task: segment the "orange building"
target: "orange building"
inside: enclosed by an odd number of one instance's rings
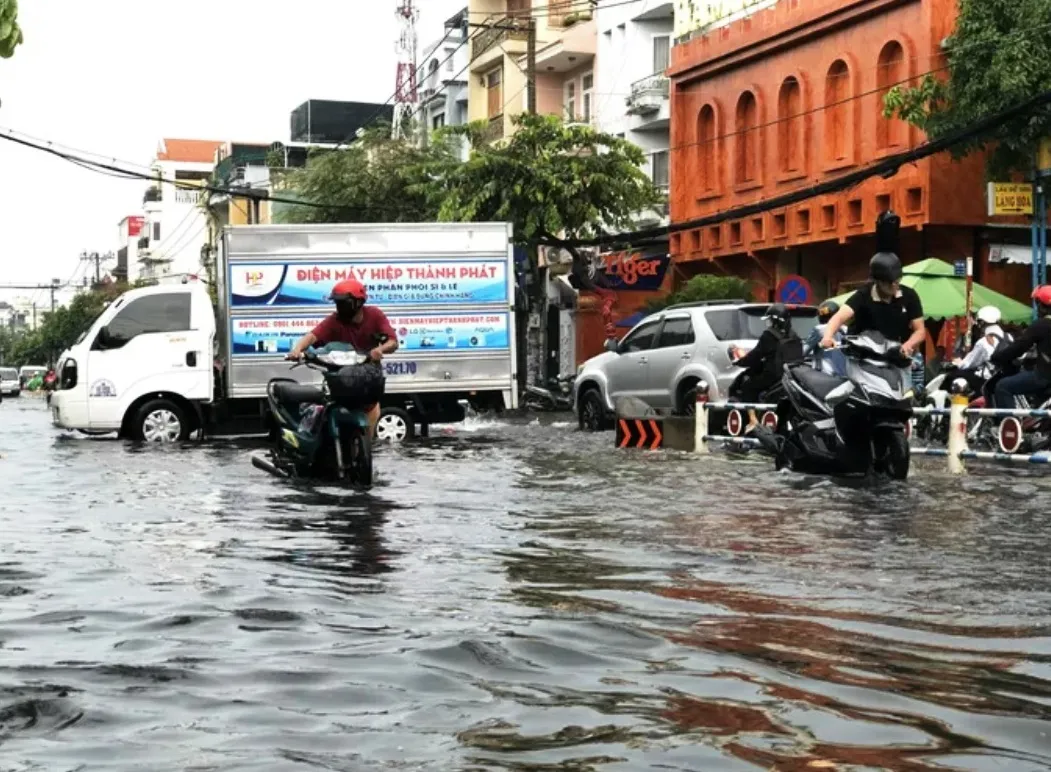
[[[893,85],[943,68],[941,41],[952,32],[956,14],[955,0],[782,0],[743,19],[680,43],[672,51],[671,219],[680,222],[759,202],[855,171],[886,156],[917,147],[926,137],[904,121],[882,117],[882,96]],[[989,264],[989,243],[1028,243],[1028,231],[1015,220],[988,226],[984,190],[984,160],[979,154],[958,162],[943,154],[902,166],[894,176],[874,178],[844,192],[811,198],[786,208],[672,235],[669,252],[684,275],[720,271],[755,279],[757,299],[766,299],[785,275],[800,274],[810,282],[816,302],[866,277],[867,263],[875,248],[875,220],[881,211],[892,208],[901,218],[901,258],[908,264],[930,256],[952,261],[975,256],[979,281],[1016,296],[1019,277],[1028,285],[1028,267]]]

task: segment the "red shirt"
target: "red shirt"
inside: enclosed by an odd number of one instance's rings
[[[362,317],[360,323],[346,323],[340,320],[336,313],[331,314],[315,327],[312,333],[317,340],[315,345],[320,347],[333,343],[344,343],[353,345],[356,350],[363,353],[371,351],[383,342],[382,336],[391,339],[396,339],[396,334],[385,314],[379,309],[373,306],[365,306],[362,310]]]

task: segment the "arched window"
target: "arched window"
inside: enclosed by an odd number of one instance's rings
[[[825,100],[825,131],[824,144],[828,160],[833,162],[850,160],[850,152],[853,141],[853,130],[851,118],[853,114],[853,104],[850,100],[852,89],[848,65],[841,59],[835,61],[830,67],[826,77]]]
[[[698,161],[697,176],[700,182],[699,189],[706,193],[712,193],[718,190],[716,151],[716,139],[717,135],[715,111],[711,105],[707,104],[702,107],[698,117],[697,128],[697,155]]]
[[[906,77],[905,54],[902,45],[896,41],[891,41],[884,46],[879,55],[877,65],[877,145],[881,149],[904,145],[907,128],[901,119],[894,118],[888,119],[883,116],[884,97],[892,87],[902,82]]]
[[[734,141],[735,145],[735,184],[754,183],[758,178],[758,150],[759,146],[758,115],[758,107],[755,95],[750,91],[744,91],[738,100],[735,117]]]
[[[778,96],[778,156],[779,172],[784,173],[798,172],[803,170],[804,138],[804,125],[802,90],[797,78],[790,76],[783,81]]]

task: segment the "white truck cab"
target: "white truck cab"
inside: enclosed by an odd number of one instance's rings
[[[58,367],[59,389],[54,392],[51,403],[53,423],[58,427],[96,432],[118,431],[135,439],[174,441],[187,438],[200,419],[196,403],[213,401],[213,369],[216,326],[212,305],[206,288],[194,280],[178,284],[165,284],[131,290],[114,300],[78,341],[63,355]]]

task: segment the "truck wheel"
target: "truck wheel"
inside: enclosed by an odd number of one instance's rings
[[[376,439],[384,441],[400,442],[413,439],[415,432],[415,423],[407,411],[399,408],[388,407],[382,410],[381,415],[376,426]]]
[[[156,399],[148,402],[139,409],[131,431],[134,439],[147,442],[172,443],[189,439],[190,427],[184,412],[177,404],[165,399]]]

